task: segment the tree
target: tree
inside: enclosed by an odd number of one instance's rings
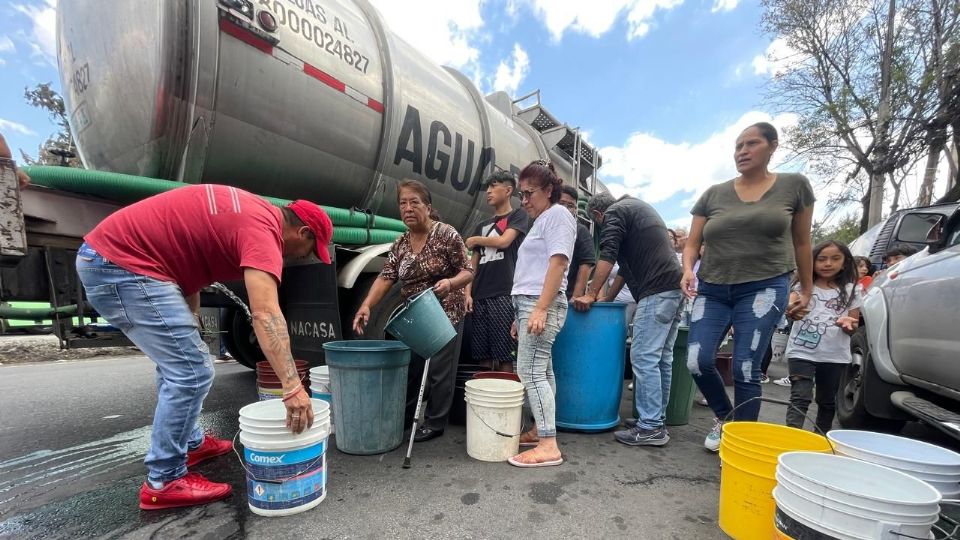
[[[64,102],[61,96],[51,88],[51,83],[39,83],[33,89],[25,88],[24,95],[27,103],[34,107],[47,111],[50,118],[59,129],[57,133],[53,134],[40,146],[37,158],[33,159],[21,150],[21,154],[25,163],[32,165],[65,165],[73,167],[82,167],[67,116]]]
[[[953,156],[960,147],[960,73],[960,11],[955,0],[930,0],[905,14],[905,19],[916,29],[919,37],[930,41],[929,57],[922,60],[930,66],[925,71],[934,78],[934,85],[936,89],[937,105],[926,127],[928,151],[923,180],[917,202],[920,206],[931,204],[941,154],[945,149],[951,177],[958,178],[958,172]],[[953,131],[952,148],[948,148],[951,126]],[[948,189],[953,182],[948,182]]]
[[[935,71],[943,66],[943,60],[929,61],[933,55],[928,28],[917,28],[916,19],[906,15],[919,13],[921,8],[938,0],[904,0],[899,8],[896,0],[762,0],[765,10],[761,24],[764,30],[779,37],[794,53],[788,66],[772,77],[767,98],[781,109],[799,114],[799,123],[787,133],[795,154],[809,163],[828,161],[828,182],[839,182],[862,195],[863,216],[859,229],[864,230],[880,220],[886,183],[902,168],[917,161],[927,151],[929,128],[940,107]],[[956,1],[946,0],[953,12],[959,9]],[[950,35],[945,41],[957,39]]]
[[[861,233],[860,228],[860,220],[858,216],[854,215],[847,215],[838,222],[832,225],[827,225],[822,221],[814,223],[812,229],[812,241],[815,245],[826,240],[833,240],[842,242],[848,245],[854,241]]]

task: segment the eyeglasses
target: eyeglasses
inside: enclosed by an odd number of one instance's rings
[[[542,188],[538,189],[528,190],[523,190],[519,191],[520,200],[523,201],[523,200],[532,198],[533,194],[542,189]]]

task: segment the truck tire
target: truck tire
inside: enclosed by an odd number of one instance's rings
[[[369,290],[376,278],[376,273],[362,277],[350,292],[352,301],[348,303],[349,307],[342,315],[342,322],[343,334],[348,339],[366,339],[371,340],[394,339],[385,333],[385,326],[394,312],[403,302],[398,283],[393,286],[384,297],[371,311],[369,320],[363,335],[359,335],[354,332],[352,325],[355,314],[363,302]]]
[[[222,311],[220,327],[225,333],[221,334],[224,345],[228,352],[242,365],[254,370],[257,362],[267,360],[257,344],[253,328],[247,320],[245,314],[239,309],[229,308]]]
[[[857,429],[879,431],[893,433],[899,432],[903,428],[905,421],[897,419],[880,418],[871,414],[866,407],[866,389],[871,387],[870,380],[879,381],[879,377],[874,370],[873,362],[863,327],[851,337],[851,351],[855,361],[849,365],[841,377],[836,400],[837,417],[841,426],[847,429]]]

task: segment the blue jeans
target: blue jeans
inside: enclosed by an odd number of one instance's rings
[[[721,341],[732,323],[734,331],[733,371],[734,385],[734,400],[737,406],[762,395],[760,381],[762,360],[773,333],[785,310],[788,295],[789,273],[768,279],[733,285],[721,285],[700,281],[697,295],[692,308],[688,347],[688,360],[687,367],[717,418],[725,421],[733,409],[716,366],[716,354]],[[756,400],[735,410],[733,420],[758,420],[761,401]]]
[[[148,479],[154,482],[168,482],[186,475],[186,452],[201,445],[204,434],[197,424],[202,404],[213,382],[214,371],[207,345],[202,341],[197,324],[179,287],[175,284],[132,273],[117,266],[105,259],[84,243],[78,252],[76,267],[90,304],[112,325],[118,328],[156,364],[156,382],[158,397],[151,437],[151,445],[145,460],[148,471]]]
[[[568,306],[565,294],[560,292],[548,308],[544,331],[538,336],[527,332],[527,321],[539,299],[537,296],[517,295],[512,296],[517,315],[516,321],[518,340],[518,346],[516,371],[525,387],[526,399],[535,420],[539,437],[556,437],[556,425],[555,421],[556,409],[555,400],[556,386],[552,363],[552,346],[565,321]]]
[[[672,374],[673,348],[678,333],[679,317],[682,304],[682,294],[680,290],[670,290],[648,296],[639,300],[633,321],[633,335],[630,351],[630,355],[634,379],[634,390],[635,405],[639,414],[638,426],[643,429],[653,430],[663,426],[669,396]]]

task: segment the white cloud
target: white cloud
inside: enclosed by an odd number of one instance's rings
[[[521,83],[529,71],[529,58],[526,52],[519,44],[515,43],[513,49],[511,61],[503,60],[499,63],[494,77],[493,86],[494,90],[504,91],[512,96],[516,96],[517,91]]]
[[[8,36],[4,35],[0,37],[0,53],[16,52],[15,46],[12,40]]]
[[[788,45],[785,39],[781,38],[777,38],[769,45],[764,53],[754,57],[752,64],[755,75],[766,75],[775,76],[784,73],[794,64],[799,60],[799,53]]]
[[[627,38],[631,39],[643,37],[650,29],[650,22],[657,10],[667,11],[682,4],[684,0],[595,0],[588,2],[573,0],[528,0],[535,14],[541,18],[555,41],[561,40],[564,33],[569,30],[597,38],[608,31],[625,11],[628,24]]]
[[[42,0],[38,3],[32,4],[17,4],[13,6],[15,10],[25,15],[31,19],[31,28],[25,38],[31,48],[33,55],[41,57],[53,66],[57,66],[57,54],[55,29],[56,23],[56,0]]]
[[[475,43],[484,24],[480,11],[481,0],[423,0],[413,9],[408,3],[394,0],[374,0],[372,2],[388,22],[389,29],[415,48],[437,63],[457,68],[465,68],[479,60],[480,53]]]
[[[713,6],[711,10],[713,13],[725,11],[731,11],[737,7],[739,0],[714,0]]]
[[[633,133],[622,146],[600,148],[604,161],[600,176],[614,195],[621,195],[627,193],[637,196],[650,203],[662,202],[679,193],[689,193],[691,201],[713,184],[730,179],[737,175],[733,159],[734,143],[740,132],[748,125],[761,121],[770,121],[783,133],[784,128],[797,124],[797,117],[789,113],[773,117],[764,112],[750,111],[734,122],[701,141],[672,143],[647,133]],[[780,150],[774,156],[772,167],[776,167],[786,154],[786,150]],[[781,145],[787,143],[781,134]]]
[[[15,132],[29,136],[35,136],[37,132],[35,132],[24,125],[16,122],[0,118],[0,131],[7,132]]]

